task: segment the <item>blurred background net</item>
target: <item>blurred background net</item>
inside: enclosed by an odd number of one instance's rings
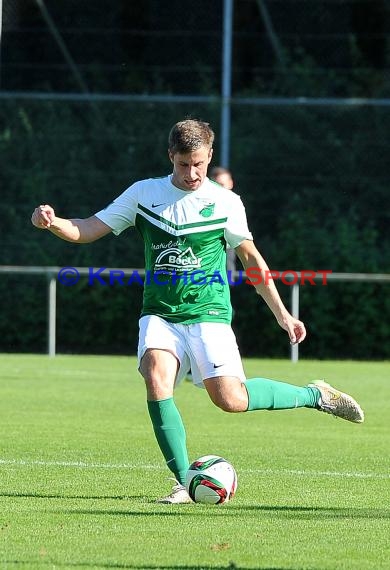
[[[223,1],[200,0],[196,3],[176,0],[165,2],[158,0],[119,0],[114,3],[109,0],[3,0],[3,23],[1,69],[2,90],[41,90],[51,92],[79,92],[81,87],[93,93],[189,94],[195,95],[220,92]],[[234,0],[232,88],[234,96],[251,91],[251,95],[326,96],[370,96],[381,97],[389,95],[389,37],[390,4],[383,0]]]

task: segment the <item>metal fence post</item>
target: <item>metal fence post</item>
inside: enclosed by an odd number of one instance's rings
[[[221,116],[221,155],[220,160],[221,166],[228,168],[230,160],[230,139],[231,107],[231,80],[233,29],[233,0],[224,0],[223,17],[223,37],[222,60],[222,73]]]
[[[299,283],[293,283],[291,291],[291,313],[294,318],[299,318]],[[296,344],[291,346],[291,361],[295,363],[298,362],[299,356],[299,346],[300,345]]]
[[[48,341],[48,355],[53,358],[56,354],[56,284],[57,286],[56,274],[49,274],[48,287],[48,327],[47,331]]]

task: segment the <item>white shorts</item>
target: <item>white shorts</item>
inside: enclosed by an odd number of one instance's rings
[[[139,324],[138,363],[147,349],[162,349],[171,352],[178,360],[180,364],[176,380],[175,386],[181,382],[191,369],[193,383],[199,387],[203,387],[203,379],[224,376],[236,376],[242,381],[246,380],[239,351],[234,333],[231,327],[227,324],[222,323],[206,322],[191,324],[179,324],[171,323],[155,315],[141,317]]]

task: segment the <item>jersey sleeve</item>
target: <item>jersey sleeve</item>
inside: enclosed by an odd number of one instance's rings
[[[127,189],[105,208],[96,213],[95,216],[110,227],[115,235],[118,235],[129,227],[134,226],[136,214],[137,214],[138,200],[137,184],[134,184]]]
[[[231,204],[227,222],[225,229],[225,238],[228,245],[232,248],[237,248],[245,239],[253,240],[253,236],[248,227],[248,225],[245,208],[240,197],[236,194],[231,193],[234,197]]]

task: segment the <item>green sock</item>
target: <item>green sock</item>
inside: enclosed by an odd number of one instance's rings
[[[172,397],[164,400],[147,402],[149,414],[151,419],[157,441],[166,461],[168,468],[172,471],[176,478],[181,484],[185,484],[186,473],[189,467],[189,463],[186,445],[186,435],[184,426],[179,412]]]
[[[249,403],[248,404],[248,411],[264,409],[273,410],[288,409],[302,407],[307,407],[316,408],[320,393],[318,389],[306,386],[300,387],[283,382],[260,378],[254,378],[244,381],[247,390]]]

